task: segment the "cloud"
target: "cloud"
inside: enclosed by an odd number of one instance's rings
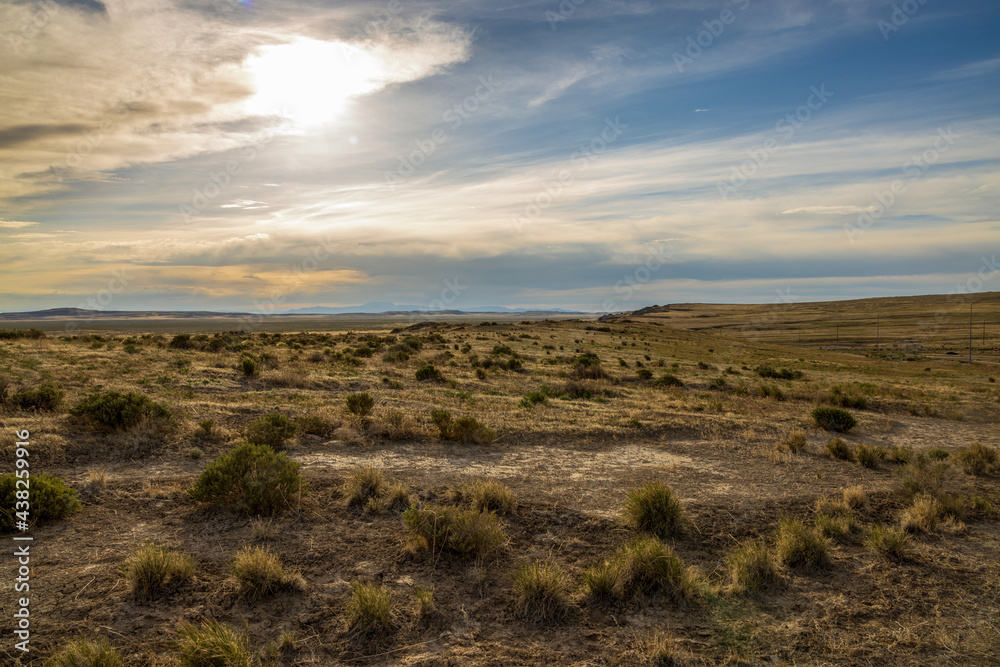
[[[35,222],[25,221],[13,221],[0,219],[0,229],[15,229],[33,226],[37,226],[39,223]]]
[[[803,213],[822,215],[849,215],[864,212],[872,212],[878,210],[876,206],[871,206],[863,207],[846,205],[848,206],[819,206],[803,207],[782,211],[782,215],[787,215]]]

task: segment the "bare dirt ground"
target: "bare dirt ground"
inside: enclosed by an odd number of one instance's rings
[[[991,665],[1000,651],[1000,486],[996,473],[972,476],[953,462],[942,487],[966,508],[930,533],[913,533],[903,562],[889,561],[865,543],[872,527],[896,525],[915,497],[900,484],[906,466],[890,456],[871,469],[830,456],[825,445],[835,435],[816,427],[809,413],[830,400],[832,387],[867,399],[845,441],[925,452],[940,448],[948,461],[974,441],[997,446],[1000,399],[995,368],[947,359],[889,359],[790,345],[756,343],[636,321],[599,328],[592,322],[456,323],[383,337],[421,336],[423,347],[406,362],[384,362],[390,341],[370,357],[351,357],[370,333],[238,338],[247,348],[207,352],[206,338],[189,348],[171,349],[169,335],[1,341],[0,369],[17,389],[53,382],[66,394],[62,407],[48,413],[5,408],[0,417],[7,448],[16,429],[29,428],[39,470],[61,477],[78,491],[84,506],[71,517],[33,528],[31,589],[32,653],[14,650],[11,587],[5,584],[0,653],[6,664],[39,665],[74,637],[107,636],[133,666],[175,664],[179,623],[215,619],[246,632],[267,665],[639,665],[644,664]],[[240,513],[196,503],[186,493],[206,465],[240,442],[250,420],[269,413],[320,419],[324,434],[296,434],[285,445],[310,488],[292,510],[274,516],[267,531]],[[420,506],[460,505],[465,484],[496,479],[517,494],[518,508],[502,520],[509,541],[498,558],[481,561],[427,551],[411,538],[397,510],[370,511],[346,506],[343,482],[359,466],[375,463]],[[684,529],[666,541],[698,575],[702,593],[683,605],[654,592],[601,603],[588,598],[582,575],[638,532],[621,515],[626,493],[647,482],[664,482],[680,497]],[[831,566],[813,571],[782,566],[780,584],[754,595],[732,594],[726,554],[744,539],[770,540],[781,517],[798,518],[811,526],[821,499],[839,499],[849,487],[862,487],[854,532],[828,540]],[[172,424],[160,431],[145,425],[124,433],[98,432],[65,411],[94,390],[139,390],[172,409]],[[197,567],[194,579],[145,603],[135,600],[120,569],[128,555],[148,541],[191,553]],[[559,622],[534,624],[519,617],[511,578],[518,565],[538,560],[558,562],[569,586],[569,615]],[[238,595],[227,568],[237,550],[246,544],[267,546],[302,574],[307,587],[250,602]],[[356,581],[380,582],[392,590],[394,628],[366,640],[348,631],[345,606]],[[479,444],[442,441],[428,415],[435,407],[478,418],[498,434],[494,442]],[[587,351],[598,355],[606,377],[585,380],[590,395],[553,397],[528,408],[519,402],[530,392],[574,382],[574,360]],[[364,421],[344,411],[344,395],[366,390],[376,398],[376,410]],[[475,373],[500,345],[509,346],[524,367]],[[274,355],[274,367],[247,379],[235,368],[246,353]],[[684,387],[660,389],[636,373],[640,367],[681,377]],[[762,365],[802,370],[802,378],[771,381],[754,371]],[[413,371],[427,361],[442,369],[444,382],[417,382]],[[417,614],[416,588],[433,588],[436,612]],[[800,430],[809,444],[796,455],[781,443]],[[17,566],[5,547],[1,565],[7,582]],[[205,437],[196,424],[210,417],[215,434]]]

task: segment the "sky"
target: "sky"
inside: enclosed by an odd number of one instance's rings
[[[331,1],[311,0],[0,0],[0,312],[70,307],[110,310],[217,310],[274,313],[314,306],[345,306],[377,301],[434,309],[491,306],[615,311],[678,302],[769,303],[1000,289],[1000,4],[989,0],[759,0]]]

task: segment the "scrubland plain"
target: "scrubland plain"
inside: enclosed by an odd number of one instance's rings
[[[880,329],[880,350],[867,341],[797,340],[801,313],[766,307],[706,307],[696,319],[690,310],[658,311],[608,320],[448,321],[350,331],[220,332],[191,323],[79,335],[0,332],[0,419],[7,473],[13,472],[15,430],[29,430],[33,490],[32,652],[23,657],[7,639],[0,650],[6,665],[695,665],[699,664],[988,665],[1000,654],[1000,428],[1000,360],[987,341],[966,364],[957,339],[920,347],[907,332]],[[0,482],[5,533],[12,533],[12,483]],[[935,306],[908,300],[903,307],[914,322],[932,320]],[[1,561],[5,579],[17,566],[9,553]],[[13,620],[4,615],[0,636],[13,637]],[[817,318],[812,331],[828,331],[830,318]]]

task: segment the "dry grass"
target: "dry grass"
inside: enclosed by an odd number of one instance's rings
[[[250,547],[245,546],[236,555],[230,565],[230,570],[240,596],[249,601],[253,602],[285,590],[301,590],[305,588],[305,581],[298,572],[286,568],[277,554],[259,546]]]
[[[781,519],[775,538],[775,547],[778,560],[783,564],[793,568],[800,568],[813,570],[826,568],[830,564],[828,551],[829,547],[825,538],[814,529],[807,528],[801,521],[790,519]]]
[[[736,594],[753,593],[774,585],[780,581],[777,561],[774,552],[767,543],[760,541],[749,541],[738,545],[728,552],[725,558],[730,580],[729,587],[730,591]]]
[[[192,556],[151,543],[147,543],[138,549],[125,561],[123,568],[130,592],[136,599],[144,601],[155,599],[159,594],[167,591],[191,579],[195,572],[195,564]]]
[[[353,582],[351,586],[351,590],[346,609],[349,631],[357,635],[368,638],[372,638],[384,635],[392,631],[395,626],[395,622],[392,606],[390,589],[386,586],[363,582]]]
[[[630,491],[627,495],[623,510],[626,520],[636,528],[661,538],[668,538],[680,530],[682,518],[682,509],[679,501],[667,485],[659,483],[651,483]]]
[[[515,597],[515,606],[519,615],[530,622],[543,623],[558,621],[566,617],[570,609],[567,579],[561,567],[550,559],[521,565],[516,571],[513,578]]]

